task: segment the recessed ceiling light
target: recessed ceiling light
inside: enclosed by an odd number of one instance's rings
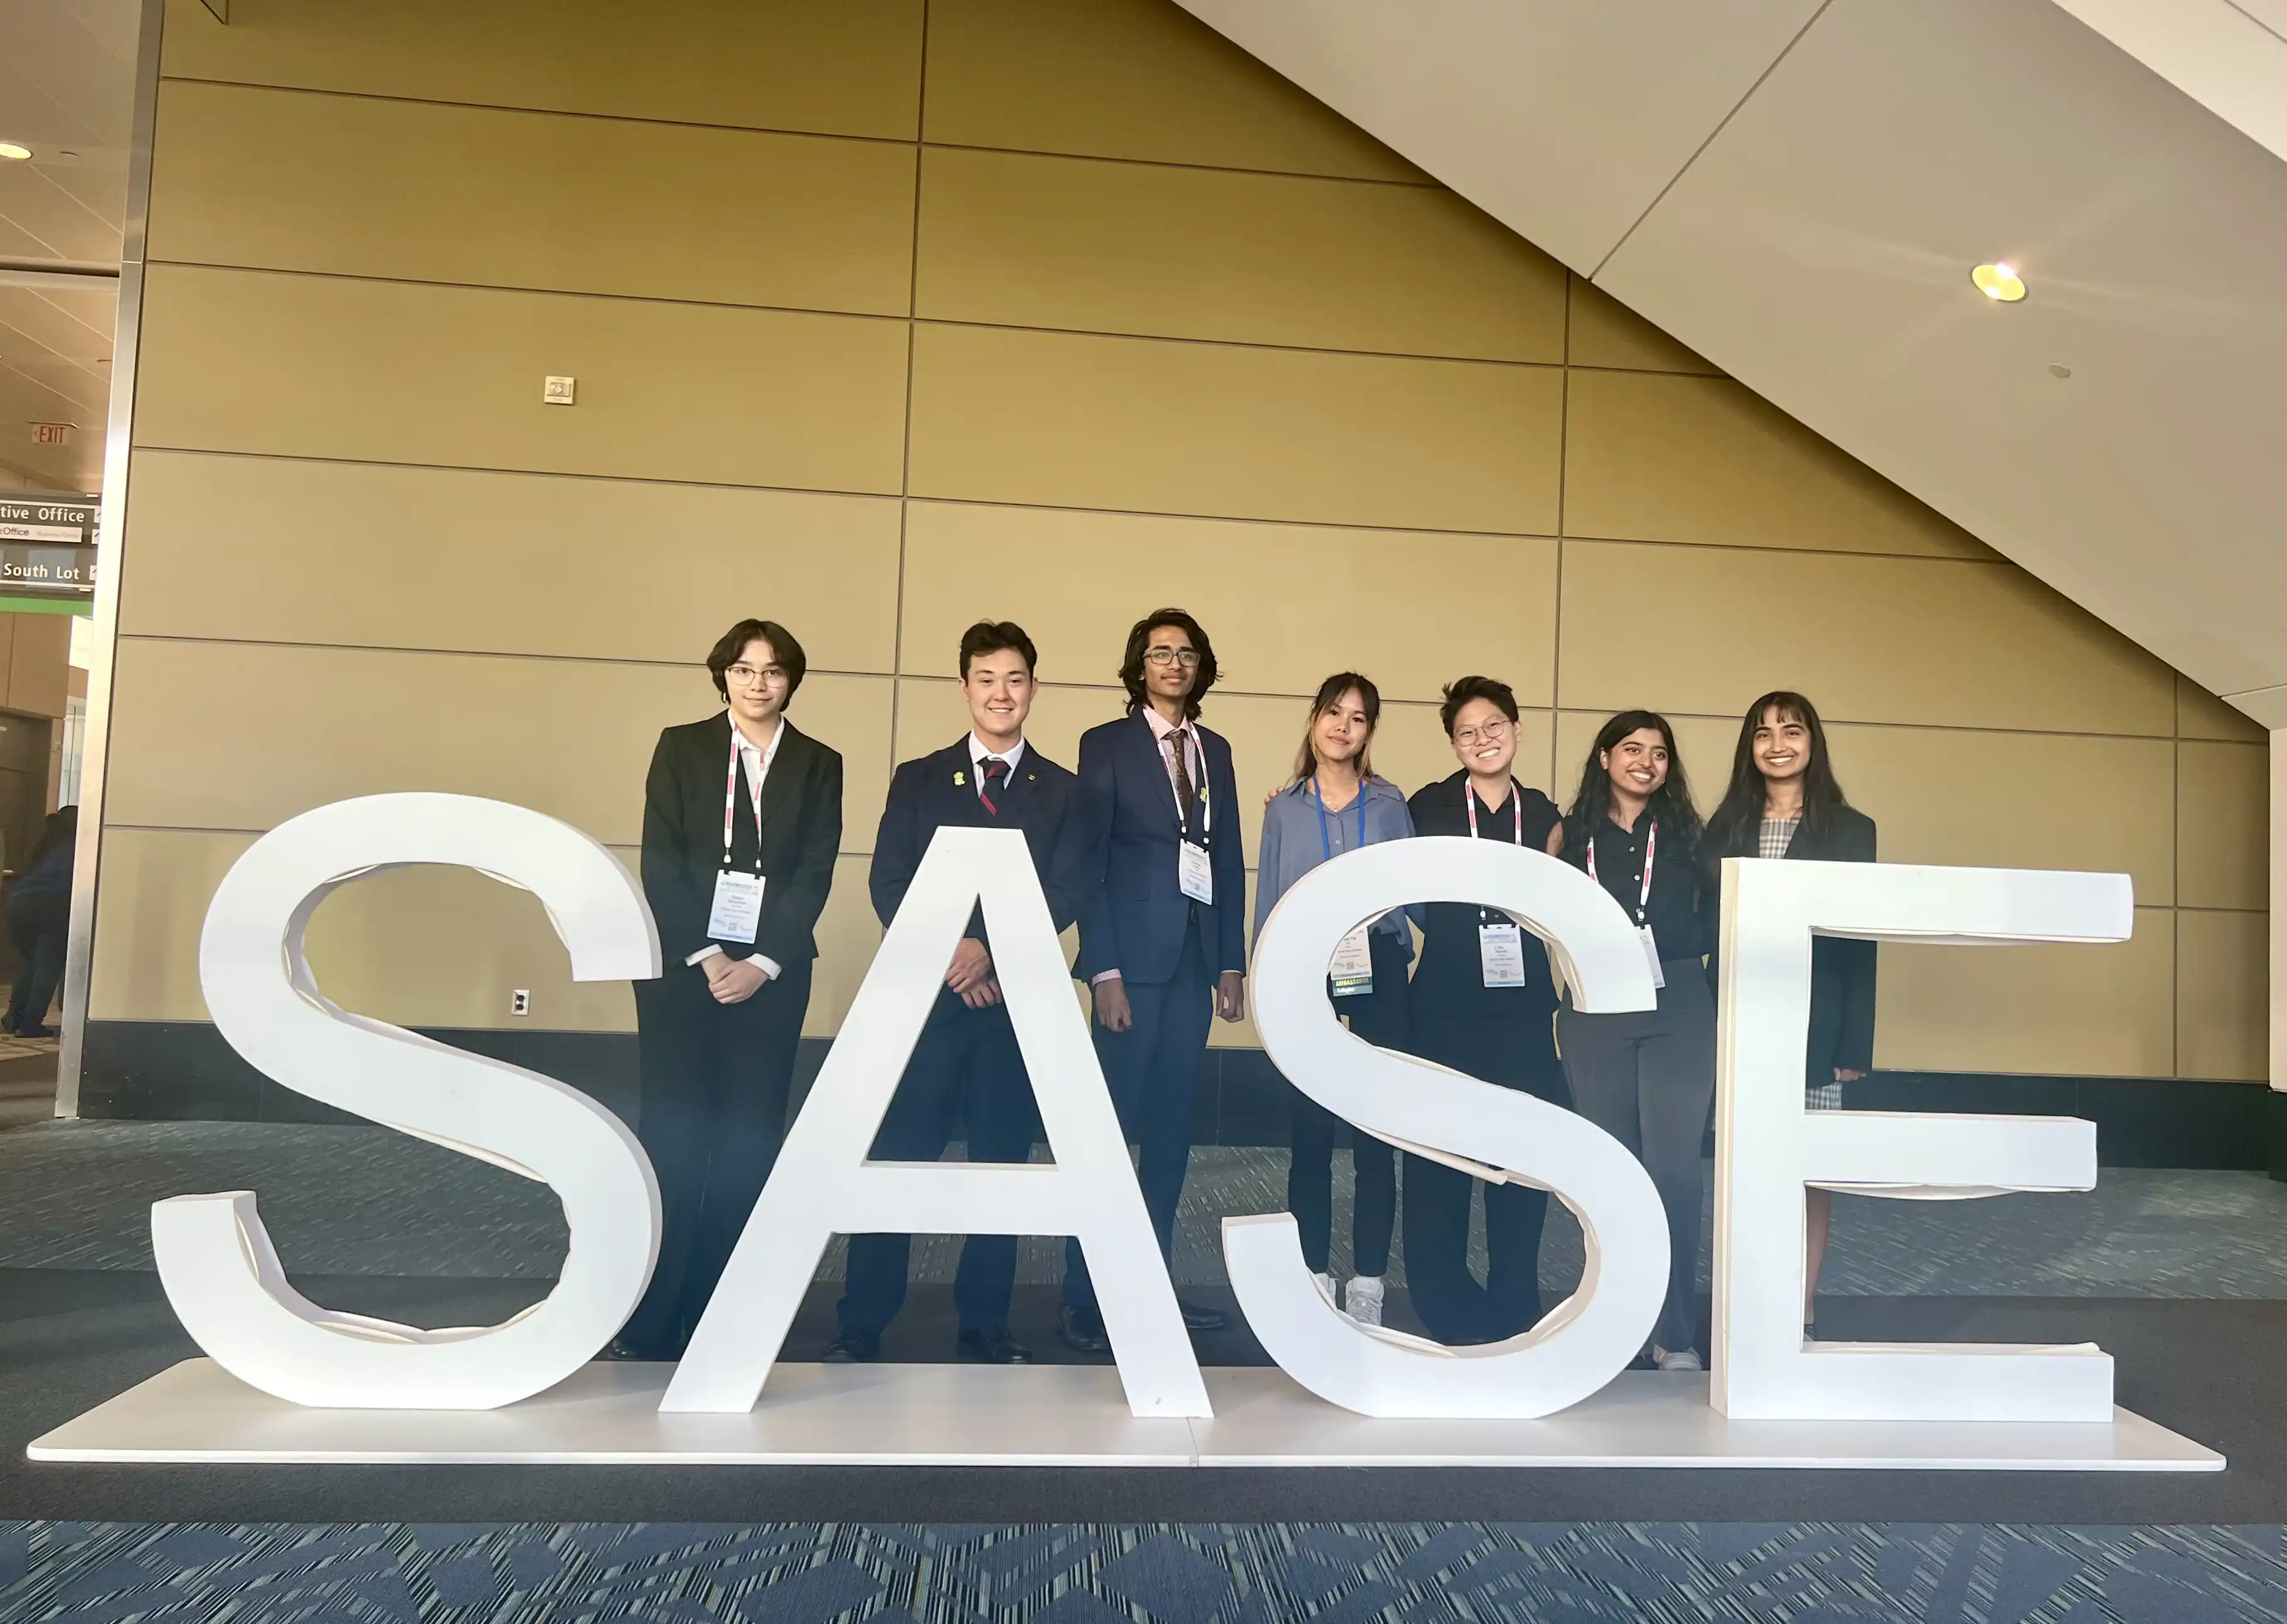
[[[1976,265],[1972,271],[1971,279],[1979,290],[1996,302],[2011,303],[2021,301],[2026,296],[2026,286],[2014,267],[2006,262]]]
[[[33,156],[32,148],[16,141],[0,140],[0,160],[28,161]]]

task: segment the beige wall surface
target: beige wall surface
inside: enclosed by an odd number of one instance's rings
[[[748,612],[785,620],[806,641],[813,672],[792,713],[847,761],[846,832],[809,1030],[835,1031],[878,940],[864,876],[890,766],[961,733],[954,644],[976,617],[1019,619],[1042,649],[1035,744],[1069,763],[1080,732],[1119,710],[1114,669],[1128,621],[1156,603],[1184,603],[1215,632],[1226,680],[1207,715],[1236,747],[1246,834],[1291,761],[1318,678],[1356,666],[1384,686],[1378,764],[1410,791],[1452,767],[1434,710],[1441,683],[1470,670],[1507,677],[1526,708],[1522,777],[1563,794],[1602,715],[1637,704],[1669,711],[1703,802],[1719,792],[1742,706],[1769,687],[1805,689],[1827,712],[1837,770],[1897,862],[2115,868],[2135,879],[2137,934],[2118,948],[1885,949],[1877,1057],[1887,1068],[2255,1079],[2264,1074],[2267,745],[2262,731],[1490,220],[1163,0],[699,0],[669,8],[553,0],[541,25],[518,0],[234,0],[230,26],[172,0],[166,45],[92,1001],[99,1019],[197,1020],[197,927],[218,878],[263,829],[329,798],[415,786],[503,797],[570,819],[633,862],[644,767],[658,729],[714,708],[700,660],[722,627]],[[509,1027],[509,990],[531,988],[539,1028],[625,1029],[626,989],[575,985],[532,900],[471,873],[408,870],[348,887],[313,926],[313,961],[333,997],[399,1023]],[[575,406],[542,404],[546,374],[578,377]]]

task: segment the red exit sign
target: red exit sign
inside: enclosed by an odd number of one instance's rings
[[[64,446],[71,444],[75,426],[67,423],[51,422],[36,422],[32,425],[34,444],[41,445]]]

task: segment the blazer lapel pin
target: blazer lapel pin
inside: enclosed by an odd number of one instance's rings
[[[967,782],[965,772],[958,770],[954,775],[953,782],[957,786],[965,786]]]

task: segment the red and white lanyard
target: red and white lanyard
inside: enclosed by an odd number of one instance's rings
[[[740,735],[734,723],[731,728],[731,742],[724,812],[722,866],[727,871],[732,863],[734,812],[740,779]],[[755,872],[759,876],[763,871],[762,845],[763,824],[760,799],[763,777],[767,774],[772,750],[759,751],[757,775],[750,799],[756,826]],[[772,742],[775,746],[778,736],[774,733]]]
[[[1636,911],[1634,923],[1642,926],[1647,923],[1649,898],[1650,895],[1656,852],[1657,824],[1656,818],[1647,831],[1645,853],[1639,901]],[[1595,837],[1592,832],[1587,845],[1587,871],[1592,879],[1597,879]]]
[[[1520,846],[1523,845],[1521,786],[1512,778],[1511,797],[1514,816],[1514,842]],[[1465,800],[1471,839],[1478,838],[1478,822],[1476,813],[1477,797],[1473,784],[1465,784]]]

